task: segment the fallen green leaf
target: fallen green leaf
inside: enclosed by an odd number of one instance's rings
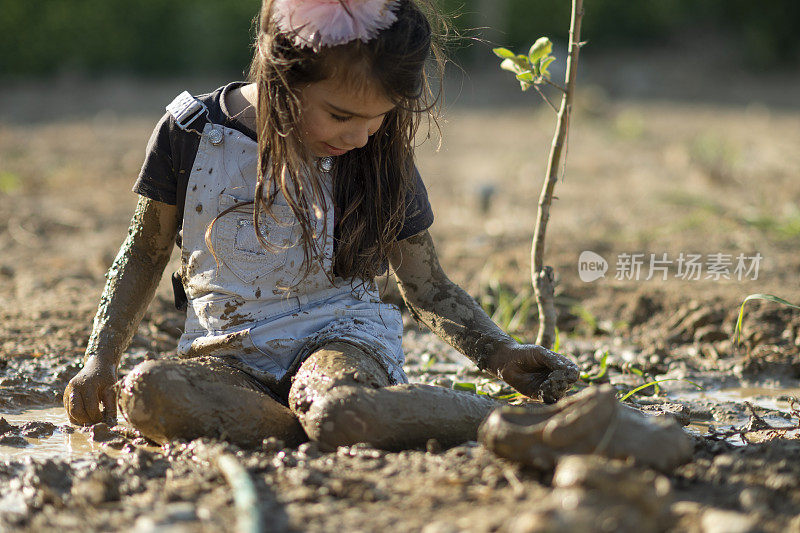
[[[510,393],[512,394],[508,394],[494,397],[494,398],[499,400],[508,401],[524,397],[525,396],[520,393]]]
[[[580,375],[580,379],[587,382],[591,382],[596,381],[602,378],[605,374],[607,370],[607,360],[609,355],[608,351],[605,351],[602,358],[600,362],[600,369],[596,375],[591,375],[587,373]]]
[[[477,393],[477,384],[470,382],[457,382],[452,385],[454,390],[466,391],[470,392]]]
[[[681,381],[689,383],[701,390],[704,390],[704,388],[698,384],[686,379],[669,378],[667,379],[657,380],[649,382],[634,389],[630,391],[619,399],[620,402],[624,401],[633,395],[642,390],[649,387],[658,386],[659,383],[670,381]]]

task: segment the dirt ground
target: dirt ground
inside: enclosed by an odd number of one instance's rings
[[[668,475],[598,458],[566,458],[552,472],[522,467],[499,458],[475,442],[442,451],[434,442],[425,450],[389,453],[361,445],[324,454],[310,443],[290,450],[271,440],[258,450],[242,451],[224,443],[197,441],[156,449],[102,425],[82,429],[41,422],[0,424],[0,461],[8,450],[26,450],[0,463],[0,530],[225,531],[244,516],[217,462],[221,454],[235,457],[256,485],[261,516],[268,531],[556,531],[800,531],[800,442],[796,431],[782,434],[758,425],[797,427],[789,399],[800,394],[800,313],[773,303],[748,303],[740,346],[731,341],[740,303],[750,293],[769,293],[800,303],[798,239],[800,235],[800,108],[787,104],[787,94],[800,94],[799,79],[782,77],[780,91],[769,79],[717,79],[707,93],[687,93],[675,71],[662,71],[673,92],[645,62],[623,89],[603,79],[602,61],[586,67],[595,76],[582,84],[572,121],[566,178],[559,184],[548,235],[548,262],[557,270],[560,350],[576,359],[587,376],[578,388],[609,381],[622,393],[654,379],[675,379],[636,394],[628,401],[645,410],[674,412],[695,436],[694,460]],[[78,371],[106,271],[124,237],[136,198],[130,191],[151,130],[166,103],[183,88],[203,92],[225,80],[105,81],[94,85],[64,79],[55,84],[14,84],[0,91],[0,416],[57,405],[66,383]],[[419,162],[437,218],[432,231],[446,273],[473,294],[501,325],[525,340],[535,339],[535,305],[530,306],[529,249],[541,181],[555,115],[531,95],[518,95],[510,78],[497,88],[477,74],[445,115],[443,147],[437,154],[430,142],[419,149]],[[508,392],[406,317],[407,371],[412,380],[458,387],[474,382],[478,390],[499,396]],[[170,356],[184,320],[173,306],[166,276],[121,366],[122,374],[145,358]],[[76,432],[97,444],[91,454],[37,457],[37,439]],[[609,263],[604,277],[587,283],[579,277],[579,255],[592,250]],[[748,263],[760,253],[758,273],[735,270],[740,253]],[[699,274],[677,259],[699,254]],[[630,259],[642,260],[639,273],[624,267]]]

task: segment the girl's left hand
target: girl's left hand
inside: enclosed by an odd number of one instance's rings
[[[502,348],[492,359],[492,366],[497,376],[521,393],[532,398],[538,398],[547,403],[554,403],[563,396],[579,378],[580,373],[578,366],[566,357],[538,345],[526,344],[519,344]]]

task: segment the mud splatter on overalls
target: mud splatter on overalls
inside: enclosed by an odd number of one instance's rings
[[[185,331],[179,341],[178,354],[182,357],[217,356],[240,367],[285,396],[291,377],[305,358],[319,348],[332,341],[352,343],[382,363],[393,383],[408,383],[403,369],[402,322],[398,308],[381,302],[373,280],[363,286],[338,278],[332,284],[324,272],[331,272],[333,251],[333,209],[329,190],[326,196],[327,224],[324,229],[322,216],[317,218],[317,230],[327,235],[323,265],[316,263],[306,279],[297,284],[303,260],[299,223],[280,194],[272,208],[274,216],[262,215],[260,222],[262,234],[275,250],[264,250],[256,237],[252,220],[252,204],[238,208],[218,219],[210,236],[215,258],[205,241],[205,231],[217,215],[239,203],[252,201],[256,182],[257,143],[237,130],[206,122],[187,188],[183,219],[181,276],[188,299],[188,307]]]

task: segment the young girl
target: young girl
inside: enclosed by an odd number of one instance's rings
[[[68,384],[63,401],[73,423],[87,424],[116,413],[116,404],[133,426],[155,442],[212,436],[251,446],[272,435],[291,443],[309,438],[329,447],[362,442],[393,449],[423,445],[431,437],[449,445],[475,438],[478,425],[497,404],[480,396],[432,386],[409,384],[403,371],[402,324],[398,308],[380,302],[374,278],[391,266],[411,314],[482,368],[501,378],[523,394],[555,403],[579,377],[575,363],[540,346],[519,344],[498,328],[471,297],[449,280],[440,267],[428,229],[434,219],[422,180],[414,165],[413,140],[419,122],[431,109],[424,67],[432,52],[432,29],[417,0],[264,0],[249,83],[232,83],[196,99],[185,93],[171,104],[150,140],[146,160],[134,190],[141,196],[126,239],[110,270],[81,372]],[[179,359],[151,360],[136,366],[116,388],[116,368],[156,288],[176,238],[182,254],[176,293],[184,292],[188,303],[185,330],[178,344]]]

